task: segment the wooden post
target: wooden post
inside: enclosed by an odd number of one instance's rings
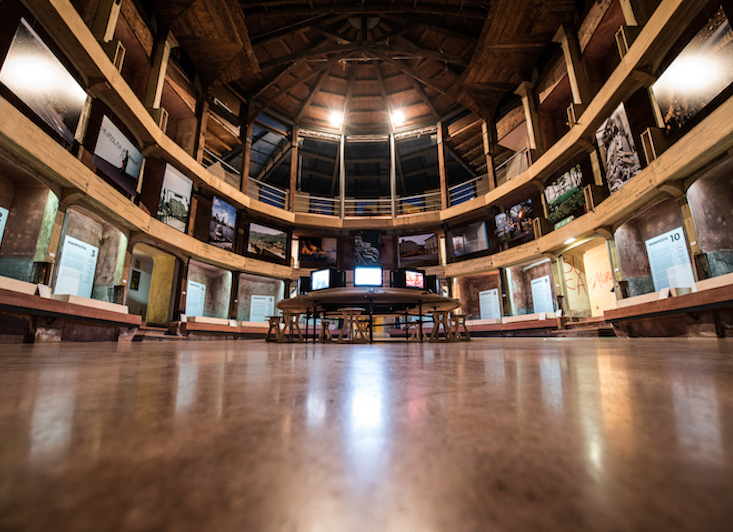
[[[203,93],[197,100],[196,109],[196,130],[194,140],[194,151],[193,155],[198,163],[202,163],[204,154],[205,141],[209,112],[209,103]]]
[[[591,99],[584,68],[580,59],[580,49],[576,33],[568,30],[563,24],[558,30],[553,39],[553,42],[559,43],[562,48],[573,99],[573,103],[581,105],[587,105]]]
[[[643,0],[618,0],[624,17],[625,24],[628,26],[643,26],[648,20],[649,14],[644,4]]]
[[[240,189],[242,193],[246,194],[248,185],[251,160],[251,152],[253,129],[253,123],[247,120],[250,110],[250,104],[243,104],[240,109],[240,140],[242,143],[242,155],[241,180]]]
[[[294,125],[291,134],[291,148],[290,171],[289,203],[289,210],[294,213],[295,207],[295,197],[297,189],[297,183],[299,167],[298,160],[298,141],[299,129],[297,125]]]
[[[496,186],[496,178],[494,168],[492,149],[492,144],[491,139],[496,135],[491,135],[488,123],[484,120],[481,127],[484,151],[487,167],[486,176],[487,174],[488,188],[489,191],[493,190]]]
[[[437,136],[438,158],[439,184],[441,195],[441,210],[447,209],[449,205],[448,200],[447,180],[446,176],[444,140],[443,124],[439,121],[437,124]]]
[[[100,42],[106,43],[112,40],[120,11],[121,4],[121,0],[101,0],[98,4],[94,19],[92,23],[91,29],[95,39]]]
[[[521,97],[525,115],[530,149],[535,150],[541,154],[544,150],[544,145],[539,128],[539,122],[537,114],[537,105],[533,89],[535,84],[529,82],[523,82],[514,92]]]
[[[147,84],[144,101],[145,107],[149,110],[158,109],[160,106],[168,62],[171,50],[175,42],[169,31],[163,31],[155,42],[153,50],[152,65]]]

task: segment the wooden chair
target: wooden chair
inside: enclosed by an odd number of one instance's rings
[[[341,314],[343,320],[343,324],[337,340],[339,343],[343,343],[345,333],[348,333],[348,341],[353,343],[360,339],[368,342],[368,337],[365,324],[363,320],[360,320],[361,314],[367,309],[356,307],[347,307],[338,309]]]
[[[452,331],[452,341],[466,340],[467,341],[471,339],[470,334],[467,328],[466,321],[467,316],[464,314],[453,314],[449,319]],[[463,332],[462,334],[460,330],[462,326]]]
[[[270,334],[274,331],[274,341],[281,342],[283,341],[283,333],[280,326],[282,317],[280,316],[268,316],[269,327],[264,341],[273,341]]]
[[[450,311],[432,311],[432,315],[434,324],[430,339],[431,342],[440,341],[441,339],[439,333],[440,326],[442,325],[444,334],[444,341],[453,341],[453,333],[449,319]]]
[[[283,318],[284,326],[282,332],[282,339],[278,341],[286,341],[287,338],[291,341],[296,341],[293,336],[297,333],[298,338],[297,342],[304,343],[305,339],[299,326],[298,321],[301,313],[293,313],[283,312]]]

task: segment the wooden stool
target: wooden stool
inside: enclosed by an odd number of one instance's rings
[[[305,341],[304,337],[298,323],[298,320],[301,313],[290,313],[284,312],[283,317],[284,325],[282,333],[282,341],[285,341],[286,336],[289,336],[290,341],[295,341],[293,336],[297,331],[298,338],[297,342],[304,343]]]
[[[420,321],[408,321],[405,324],[406,339],[411,340],[419,340],[420,330]],[[423,339],[428,339],[428,335],[423,331]]]
[[[268,316],[269,326],[265,339],[265,341],[273,341],[271,338],[271,334],[274,329],[274,341],[281,342],[283,341],[283,336],[282,331],[280,327],[281,320],[281,316]]]
[[[470,334],[467,328],[466,323],[466,315],[462,314],[455,314],[450,318],[450,322],[452,325],[452,333],[454,341],[463,340],[470,340]],[[465,339],[460,331],[461,326],[465,334]]]
[[[434,324],[430,339],[431,342],[440,340],[439,333],[439,329],[442,324],[443,327],[445,341],[452,341],[453,335],[449,321],[449,311],[432,311],[432,315]]]
[[[347,307],[345,308],[338,309],[342,316],[343,324],[337,340],[339,343],[343,343],[344,339],[344,333],[348,330],[349,338],[349,342],[354,343],[357,339],[359,337],[368,342],[368,337],[366,334],[365,326],[361,320],[360,322],[360,316],[367,309],[355,307]]]
[[[330,323],[329,319],[325,316],[320,318],[321,326],[321,330],[317,339],[322,342],[332,341],[333,337],[329,327]]]

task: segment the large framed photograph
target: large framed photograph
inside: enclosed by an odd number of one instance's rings
[[[324,237],[301,236],[299,239],[299,260],[302,265],[313,264],[313,267],[319,267],[323,265],[337,266],[337,252],[338,242],[336,238]]]
[[[286,261],[288,247],[287,244],[289,237],[289,233],[283,230],[251,222],[249,226],[247,246],[247,252],[265,260],[269,260]]]
[[[88,94],[73,77],[25,19],[21,18],[11,43],[5,60],[0,71],[0,81],[34,113],[69,145],[73,144],[76,131]]]
[[[454,257],[459,257],[487,250],[488,248],[488,241],[485,221],[481,221],[458,228],[450,232],[451,243]]]
[[[547,184],[544,191],[545,200],[547,208],[547,221],[554,225],[564,221],[569,218],[577,216],[584,212],[585,196],[583,189],[584,183],[584,172],[581,164],[577,163],[568,170]]]
[[[380,232],[373,230],[358,231],[355,235],[355,262],[356,266],[379,266],[381,262]]]
[[[208,234],[208,243],[223,249],[231,251],[233,249],[237,212],[235,207],[215,196],[212,201],[211,215]]]
[[[192,181],[170,164],[166,164],[165,172],[158,205],[157,218],[172,227],[180,231],[185,232],[187,227],[190,209],[190,202],[192,190]]]
[[[522,240],[526,237],[533,234],[532,224],[533,214],[533,205],[531,200],[527,200],[513,206],[505,212],[495,216],[496,232],[499,242],[506,242],[512,240]]]
[[[604,154],[608,186],[611,193],[615,192],[629,180],[638,174],[641,170],[640,160],[634,143],[633,136],[623,102],[622,102],[611,115],[596,131],[596,136],[598,144]]]
[[[93,153],[92,161],[103,174],[116,183],[131,196],[136,193],[137,183],[141,170],[143,159],[142,154],[133,143],[121,131],[108,116],[104,115],[102,119]]]
[[[398,253],[399,267],[418,266],[431,266],[439,264],[439,236],[435,233],[428,233],[404,236],[400,236],[398,240]]]
[[[729,20],[721,6],[656,81],[650,88],[665,128],[671,132],[681,128],[733,82],[733,31]]]

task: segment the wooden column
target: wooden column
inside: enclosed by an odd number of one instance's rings
[[[484,120],[481,127],[483,144],[487,168],[486,172],[488,184],[488,190],[491,191],[496,187],[496,179],[494,169],[492,146],[495,143],[491,141],[496,136],[491,134],[494,130],[492,125],[490,132],[488,123]]]
[[[649,13],[644,0],[618,0],[624,17],[625,24],[628,26],[641,26],[645,25],[649,18]]]
[[[570,30],[564,24],[558,30],[553,39],[553,42],[559,43],[562,48],[573,99],[573,103],[586,105],[590,102],[591,97],[586,78],[585,71],[580,59],[580,49],[576,33]]]
[[[448,197],[447,182],[445,162],[445,148],[443,143],[444,141],[443,137],[444,135],[442,122],[437,122],[437,137],[438,159],[439,180],[439,184],[441,195],[441,209],[443,210],[448,208]]]
[[[91,28],[92,33],[97,41],[104,43],[111,41],[113,37],[120,11],[121,4],[121,0],[100,0],[98,4],[94,19]]]
[[[239,279],[241,272],[231,272],[232,278],[232,283],[230,293],[230,304],[228,316],[228,319],[237,320],[238,310],[238,297]]]
[[[158,109],[160,106],[167,67],[171,49],[176,44],[174,39],[168,31],[163,31],[160,36],[155,42],[153,50],[152,65],[146,89],[144,103],[147,110]]]
[[[537,113],[537,104],[533,89],[535,84],[529,82],[523,82],[514,92],[521,97],[525,115],[530,149],[535,150],[541,154],[544,150],[544,146],[539,127],[539,123]]]
[[[198,200],[194,192],[191,196],[187,231],[186,231],[189,236],[193,236],[195,227],[196,213],[198,205]]]
[[[251,152],[253,129],[253,122],[248,121],[248,117],[250,112],[250,104],[242,104],[240,108],[240,140],[242,143],[242,164],[241,171],[242,177],[240,187],[241,192],[246,194],[248,184],[251,161]]]
[[[203,93],[198,99],[195,112],[196,114],[196,130],[194,140],[194,151],[193,155],[198,163],[202,163],[204,154],[205,141],[209,112],[209,103]]]
[[[179,264],[180,266],[178,270],[179,277],[178,282],[178,290],[174,291],[175,305],[175,311],[174,319],[180,319],[180,314],[185,314],[186,310],[187,288],[188,266],[191,258],[185,260],[179,259]]]
[[[291,135],[291,150],[290,173],[289,202],[289,209],[292,213],[295,209],[295,196],[297,189],[297,182],[299,169],[298,158],[298,139],[299,129],[297,125],[294,124]]]

